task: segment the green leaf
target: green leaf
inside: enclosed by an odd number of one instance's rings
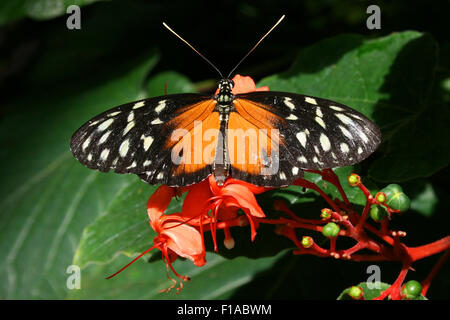
[[[30,92],[22,98],[16,100],[9,110],[18,110],[9,113],[0,128],[0,144],[5,147],[0,154],[0,163],[2,177],[0,209],[2,216],[0,223],[0,269],[1,275],[0,296],[7,299],[18,299],[42,298],[51,299],[64,298],[67,292],[65,271],[71,263],[82,232],[85,227],[103,213],[120,191],[137,178],[104,173],[88,170],[75,160],[69,150],[69,141],[73,132],[88,119],[109,107],[139,98],[142,94],[141,85],[147,72],[157,62],[157,55],[154,53],[143,60],[131,62],[117,68],[116,72],[120,72],[121,77],[111,77],[110,73],[105,72],[99,77],[92,76],[90,80],[80,83],[69,83],[58,91]]]
[[[149,196],[157,187],[147,185],[137,179],[121,191],[108,206],[104,215],[97,218],[94,223],[85,228],[76,252],[73,263],[83,269],[88,263],[105,263],[114,258],[118,253],[124,253],[130,256],[138,251],[143,251],[148,248],[155,233],[151,232],[146,214],[146,202]],[[129,247],[133,248],[132,252],[127,251]]]
[[[362,282],[357,285],[357,286],[363,289],[364,295],[364,299],[367,300],[371,300],[379,296],[382,292],[390,287],[390,284],[385,283],[381,282],[370,283],[366,282]],[[338,297],[337,300],[353,300],[348,294],[348,292],[350,288],[346,288]],[[422,295],[421,295],[416,298],[412,300],[428,300],[427,298]]]
[[[450,140],[446,138],[450,136],[450,111],[447,105],[433,105],[426,110],[415,117],[399,129],[389,142],[388,146],[389,150],[384,156],[376,161],[370,169],[369,174],[376,179],[380,181],[387,182],[396,181],[400,182],[430,176],[448,165],[450,160]]]
[[[146,204],[151,194],[155,191],[157,187],[148,185],[138,179],[121,190],[110,203],[103,215],[99,217],[90,225],[86,227],[83,233],[75,255],[73,263],[83,268],[90,263],[105,263],[115,258],[118,254],[122,253],[131,256],[146,250],[152,245],[153,239],[156,234],[149,225],[149,220],[146,213]],[[166,211],[166,213],[180,212],[183,201],[183,198],[173,200]]]
[[[26,17],[32,18],[38,20],[45,20],[54,18],[66,14],[66,9],[71,5],[85,6],[101,0],[12,0],[8,1],[4,1],[0,2],[0,24],[4,24],[16,20]]]
[[[410,208],[415,211],[416,211],[425,216],[430,217],[434,213],[436,205],[438,204],[438,197],[436,193],[435,189],[431,183],[419,180],[409,184],[405,184],[405,190],[407,190],[407,194],[411,194],[411,201]]]
[[[182,93],[195,92],[195,88],[191,81],[185,76],[177,72],[171,71],[166,71],[157,74],[153,76],[148,82],[146,88],[149,96],[160,96],[165,95],[165,87],[167,90],[167,94]]]
[[[243,257],[230,260],[213,253],[206,253],[207,264],[202,267],[197,267],[190,261],[177,260],[173,265],[178,274],[189,276],[192,281],[184,282],[184,287],[180,294],[175,294],[175,290],[169,293],[160,293],[159,291],[169,288],[173,283],[167,278],[165,266],[161,259],[149,264],[142,258],[119,275],[109,280],[105,280],[105,277],[115,272],[132,260],[122,255],[107,265],[91,265],[82,272],[81,290],[72,290],[68,296],[69,299],[191,299],[228,299],[243,286],[250,283],[256,274],[270,268],[279,259],[281,254],[277,256],[257,259],[250,259]]]

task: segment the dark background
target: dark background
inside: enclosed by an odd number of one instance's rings
[[[300,49],[322,39],[344,33],[357,33],[372,37],[386,35],[396,31],[415,30],[431,33],[440,44],[443,51],[449,51],[448,23],[449,1],[340,1],[336,0],[276,1],[155,1],[137,0],[98,2],[82,8],[82,30],[71,32],[67,38],[66,16],[43,21],[37,21],[25,18],[8,24],[0,31],[0,83],[1,99],[11,99],[39,86],[56,86],[63,81],[78,79],[82,81],[125,61],[135,59],[157,45],[162,57],[153,73],[163,70],[176,70],[196,82],[219,77],[214,70],[192,51],[164,28],[160,22],[167,23],[216,65],[223,73],[227,74],[261,36],[285,13],[286,19],[239,68],[238,72],[251,75],[256,80],[267,75],[286,70]],[[366,25],[366,7],[371,4],[379,5],[382,12],[381,30],[367,30]],[[44,60],[46,64],[45,70],[35,70],[36,65]],[[49,56],[55,49],[59,53],[57,57]]]

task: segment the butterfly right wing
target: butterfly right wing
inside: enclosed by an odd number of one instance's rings
[[[256,184],[263,184],[277,187],[291,184],[296,179],[302,176],[305,169],[313,170],[338,167],[359,163],[366,158],[377,148],[381,141],[381,133],[379,128],[369,119],[359,112],[337,102],[321,98],[285,92],[263,91],[236,95],[234,102],[237,113],[234,127],[254,127],[255,131],[267,132],[271,129],[278,129],[280,140],[273,144],[277,146],[278,164],[271,175],[259,174],[265,169],[263,152],[265,148],[270,153],[271,148],[258,147],[256,166],[245,165],[232,165],[232,176]]]
[[[146,99],[122,105],[106,111],[90,120],[77,130],[72,137],[70,144],[71,149],[76,159],[89,168],[105,172],[112,170],[118,173],[130,173],[139,175],[143,180],[151,184],[163,183],[170,185],[184,185],[188,182],[194,183],[207,177],[211,172],[208,163],[178,164],[172,162],[172,151],[179,143],[187,140],[186,133],[191,133],[194,127],[194,121],[206,121],[214,125],[214,116],[213,112],[216,102],[209,96],[194,94],[176,94]],[[180,133],[174,141],[173,134],[178,128]]]

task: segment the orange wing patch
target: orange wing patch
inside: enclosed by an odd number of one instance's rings
[[[215,151],[217,146],[220,123],[218,112],[213,112],[216,102],[210,100],[209,101],[201,103],[183,113],[168,123],[168,125],[174,125],[175,128],[166,143],[164,148],[171,149],[171,162],[176,165],[173,174],[177,175],[184,174],[192,174],[202,169],[211,164],[214,160]]]
[[[277,129],[277,125],[284,120],[270,112],[268,106],[260,106],[251,102],[242,99],[238,99],[233,102],[237,111],[230,114],[228,125],[228,143],[229,159],[232,167],[252,175],[271,175],[277,173],[278,169],[279,151],[280,143],[283,143]]]

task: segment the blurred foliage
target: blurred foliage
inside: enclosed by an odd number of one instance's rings
[[[424,1],[280,1],[275,4],[267,1],[212,2],[160,1],[69,1],[82,6],[82,30],[66,29],[66,0],[13,0],[0,3],[0,144],[0,158],[2,178],[0,208],[0,298],[16,299],[71,298],[157,299],[246,298],[335,299],[343,289],[368,277],[365,264],[291,255],[289,242],[274,235],[271,226],[261,228],[255,243],[250,243],[248,229],[232,230],[238,246],[229,252],[221,245],[221,255],[208,253],[208,264],[200,269],[185,261],[176,261],[175,268],[193,279],[179,296],[156,293],[169,286],[163,263],[155,256],[149,264],[143,259],[109,282],[103,279],[151,244],[153,233],[148,226],[145,210],[146,200],[155,187],[143,184],[136,177],[94,172],[83,167],[73,159],[68,148],[69,137],[84,121],[108,108],[143,97],[162,95],[167,84],[167,93],[213,90],[216,82],[212,69],[160,25],[164,20],[223,70],[227,72],[283,13],[288,17],[243,64],[237,72],[260,79],[272,89],[311,94],[340,101],[365,113],[382,127],[384,143],[376,153],[358,166],[337,169],[342,182],[351,170],[358,171],[374,193],[390,182],[399,182],[411,200],[411,210],[392,221],[394,228],[408,231],[407,244],[413,246],[430,242],[448,234],[449,156],[450,49],[446,18],[449,1],[437,1],[433,6]],[[285,199],[295,211],[306,217],[318,216],[324,204],[314,192],[289,188],[266,193],[258,198],[267,215],[276,214],[270,207],[274,199]],[[73,261],[83,266],[81,290],[67,290],[65,270]],[[437,277],[428,293],[431,299],[448,298],[448,266]],[[378,4],[382,11],[382,30],[368,30],[365,25],[368,4]],[[433,257],[415,265],[414,279],[423,279],[437,259]],[[383,282],[392,282],[400,267],[396,263],[381,264]],[[339,195],[314,175],[308,175],[334,197]],[[348,187],[353,202],[362,205],[362,196]],[[174,202],[171,209],[176,210],[182,202]]]

